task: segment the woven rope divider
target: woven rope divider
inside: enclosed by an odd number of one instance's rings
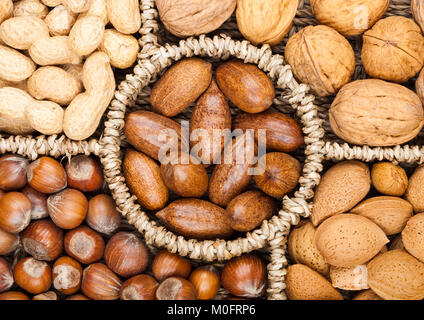
[[[314,97],[308,94],[308,87],[304,85],[299,85],[293,78],[290,68],[284,65],[284,61],[281,56],[273,55],[268,45],[258,49],[247,42],[237,42],[228,38],[216,37],[212,39],[202,36],[198,39],[190,38],[181,42],[179,46],[156,47],[150,51],[151,59],[140,61],[134,70],[134,74],[121,83],[113,101],[110,107],[103,137],[101,141],[104,148],[101,154],[101,160],[105,169],[106,180],[118,206],[123,215],[144,235],[146,242],[190,258],[208,261],[222,261],[264,247],[269,240],[275,239],[278,232],[287,232],[290,224],[296,224],[299,218],[296,214],[282,209],[278,216],[274,216],[270,221],[265,221],[261,228],[247,234],[245,238],[240,238],[230,241],[219,240],[215,241],[200,241],[192,239],[188,240],[169,231],[152,220],[144,213],[136,202],[135,196],[131,195],[121,171],[122,155],[120,149],[120,145],[123,139],[124,116],[127,111],[135,106],[139,93],[152,82],[156,80],[158,74],[173,63],[185,57],[198,56],[205,56],[217,59],[226,59],[232,56],[257,65],[266,72],[275,83],[277,87],[283,89],[285,94],[281,99],[290,103],[297,113],[304,126],[307,159],[305,163],[303,177],[300,182],[301,186],[296,195],[306,200],[310,193],[310,189],[315,186],[322,156],[318,151],[322,149],[320,123],[316,108],[313,104]]]

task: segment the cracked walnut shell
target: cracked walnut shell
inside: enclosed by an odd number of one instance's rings
[[[325,96],[334,94],[344,85],[350,81],[355,69],[355,57],[353,49],[347,40],[336,31],[329,27],[322,25],[317,26],[309,26],[303,29],[289,39],[286,47],[285,54],[286,59],[291,66],[293,70],[294,75],[302,82],[309,85],[318,96]]]
[[[361,34],[367,30],[384,15],[388,8],[390,0],[317,0],[310,0],[313,13],[318,21],[322,24],[328,25],[346,36],[352,36]]]
[[[350,143],[359,145],[380,146],[392,146],[406,143],[418,135],[424,124],[424,115],[423,106],[418,96],[412,91],[398,84],[391,83],[381,80],[369,79],[352,82],[344,86],[339,92],[332,104],[329,111],[329,115],[331,127],[335,134],[344,140]]]
[[[156,5],[161,19],[166,28],[173,34],[179,37],[183,37],[199,35],[211,32],[217,29],[231,16],[235,9],[236,5],[236,0],[216,0],[212,1],[208,0],[156,0]]]
[[[365,33],[363,38],[362,61],[367,74],[372,77],[400,83],[405,82],[410,78],[416,75],[422,68],[424,64],[424,38],[419,27],[413,20],[399,16],[394,16],[378,21],[373,28]]]
[[[289,32],[299,4],[299,0],[238,0],[236,14],[238,27],[243,36],[254,44],[265,44],[275,45],[281,42],[285,35]]]

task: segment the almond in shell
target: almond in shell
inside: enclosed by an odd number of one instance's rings
[[[367,270],[366,265],[359,265],[359,266],[344,268],[346,267],[336,267],[332,266],[330,269],[330,276],[333,287],[345,290],[359,290],[368,289],[368,283]]]
[[[423,262],[424,262],[424,213],[421,213],[414,216],[407,222],[406,226],[403,230],[401,235],[402,237],[402,242],[406,250],[416,258]]]
[[[419,166],[410,177],[408,186],[405,195],[406,200],[410,202],[414,208],[414,212],[424,212],[424,188],[422,187],[424,184],[424,166]]]

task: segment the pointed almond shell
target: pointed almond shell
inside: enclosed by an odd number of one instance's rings
[[[382,248],[385,244],[389,242],[383,230],[370,220],[361,216],[353,214],[341,214],[330,218],[323,222],[317,229],[314,240],[317,247],[323,256],[326,262],[334,266],[343,267],[352,267],[366,263],[376,255]]]
[[[422,262],[424,262],[424,213],[420,213],[411,218],[408,222],[401,235],[403,244],[407,251]]]
[[[347,212],[366,196],[370,189],[371,183],[370,172],[367,165],[358,161],[344,161],[335,165],[326,172],[323,176],[320,183],[317,188],[315,194],[314,205],[311,219],[313,224],[317,226],[328,217],[345,212]]]
[[[346,268],[342,267],[336,267],[332,266],[330,269],[330,276],[333,287],[346,290],[359,290],[368,289],[367,270],[366,265],[358,265],[358,266]]]
[[[332,287],[331,283],[321,275],[307,266],[299,264],[296,264],[288,267],[286,278],[286,292],[290,300],[343,300],[342,296],[336,289]]]
[[[367,265],[368,275],[368,282],[371,289],[379,296],[386,300],[422,300],[424,297],[424,264],[403,250],[391,250],[376,257]]]
[[[300,263],[308,266],[314,270],[324,275],[324,276],[328,275],[330,266],[325,261],[323,257],[316,247],[314,241],[314,237],[316,230],[310,221],[309,221],[300,225],[296,228],[291,231],[288,241],[288,249],[290,257],[297,263]]]
[[[388,235],[396,234],[401,232],[405,226],[407,222],[413,215],[413,209],[411,204],[407,201],[401,198],[388,196],[381,196],[370,198],[362,202],[350,211],[365,217],[371,220],[375,223]]]

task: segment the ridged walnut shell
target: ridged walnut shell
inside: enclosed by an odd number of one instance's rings
[[[418,167],[410,177],[408,186],[405,195],[406,200],[413,206],[414,212],[418,213],[424,211],[424,187],[423,189],[424,181],[424,165]]]
[[[424,232],[423,234],[424,226],[424,213],[420,213],[411,218],[407,223],[401,235],[403,244],[406,250],[416,258],[423,262],[424,262]]]
[[[342,214],[326,219],[317,229],[314,240],[316,246],[323,256],[326,262],[333,266],[344,267],[352,267],[363,264],[367,262],[380,252],[383,246],[389,242],[383,230],[370,220],[364,217],[354,214]]]
[[[365,197],[369,191],[371,186],[371,182],[369,169],[367,165],[358,161],[343,161],[330,168],[322,177],[321,181],[316,190],[315,195],[311,219],[312,223],[316,226],[327,218],[337,214],[347,212],[351,209]]]
[[[390,2],[390,0],[317,0],[311,0],[310,3],[313,13],[318,21],[322,24],[328,25],[346,36],[358,35],[369,29],[372,25],[382,17],[387,10]]]
[[[424,4],[422,0],[412,0],[411,3],[411,7],[413,15],[415,20],[420,26],[423,31],[424,31]]]
[[[299,0],[239,0],[237,6],[236,14],[238,27],[243,36],[254,44],[267,44],[274,45],[280,43],[284,37],[289,31],[292,25],[293,20],[296,14],[299,3]]]
[[[317,272],[306,266],[299,264],[288,266],[286,278],[286,290],[289,300],[343,300],[342,295],[332,286],[330,282]]]
[[[212,1],[208,0],[198,0],[194,1],[190,0],[155,0],[156,4],[161,20],[169,31],[176,36],[181,37],[193,36],[208,33],[217,29],[231,16],[235,9],[237,0],[216,0]]]
[[[424,297],[424,264],[403,250],[391,250],[376,257],[367,265],[368,275],[368,282],[371,289],[379,296],[386,300],[422,300]]]
[[[329,111],[329,116],[331,127],[334,133],[342,139],[350,143],[359,145],[380,146],[392,146],[405,143],[417,136],[424,124],[424,115],[423,106],[418,96],[412,91],[407,88],[400,85],[380,80],[369,79],[352,82],[344,86],[337,95]]]
[[[388,196],[381,196],[370,198],[362,202],[350,211],[365,217],[376,223],[387,235],[393,235],[401,232],[410,218],[412,217],[413,213],[412,205],[407,201],[401,198]]]
[[[286,59],[291,66],[296,77],[302,82],[309,85],[318,96],[325,96],[334,94],[344,85],[350,81],[355,69],[355,57],[354,52],[350,44],[345,38],[332,28],[322,25],[317,26],[309,26],[303,29],[289,39],[286,47],[285,54]]]
[[[309,221],[298,226],[298,227],[291,231],[288,241],[288,251],[291,258],[297,263],[303,264],[324,275],[327,276],[329,272],[329,264],[325,262],[323,257],[316,247],[314,242],[314,238],[316,230],[312,224]]]
[[[423,103],[424,103],[424,68],[420,73],[416,81],[415,86],[417,94],[420,98]]]
[[[373,28],[365,33],[363,37],[362,58],[363,65],[368,75],[372,77],[400,83],[405,82],[410,78],[416,75],[422,68],[424,64],[424,38],[418,25],[411,19],[399,16],[393,16],[384,19],[377,22]]]

